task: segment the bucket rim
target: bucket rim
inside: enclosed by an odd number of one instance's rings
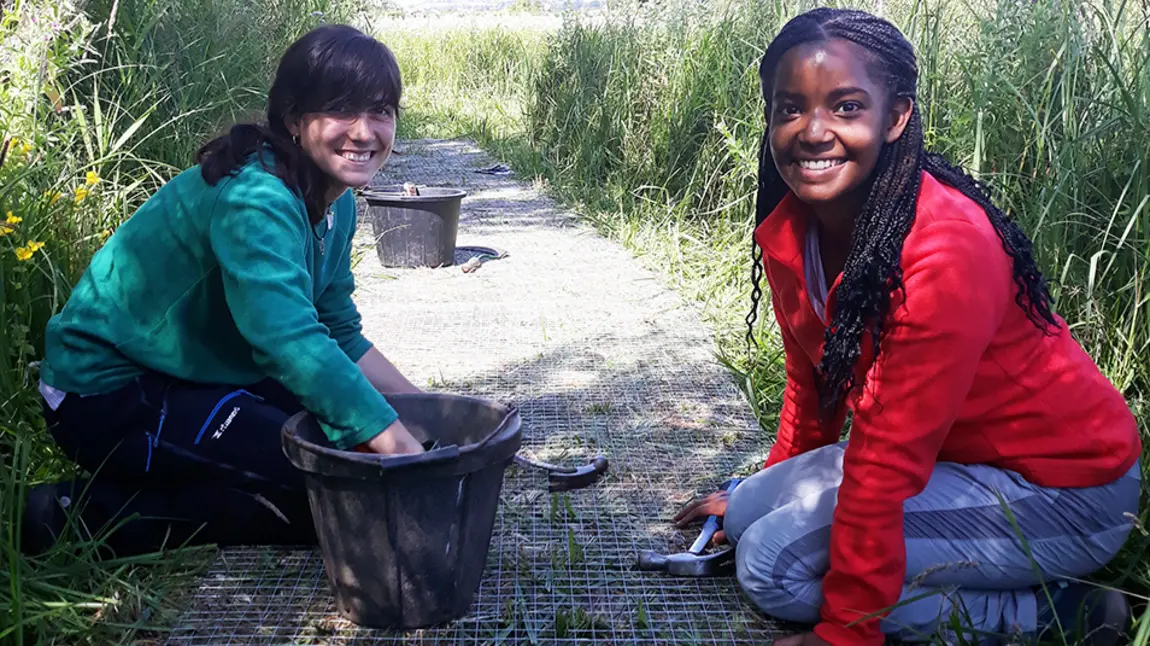
[[[404,193],[398,187],[394,192],[388,187],[374,187],[362,190],[360,195],[371,205],[382,205],[441,202],[460,200],[468,195],[466,191],[457,187],[427,186],[419,188],[424,194],[414,196]]]
[[[503,409],[503,417],[492,431],[477,441],[461,446],[452,444],[419,454],[386,455],[343,450],[314,443],[301,436],[300,431],[308,418],[314,419],[314,414],[304,410],[293,415],[282,425],[281,434],[284,450],[292,463],[305,472],[338,477],[351,477],[352,472],[363,470],[376,478],[392,473],[402,473],[411,468],[439,466],[443,463],[453,462],[459,464],[483,453],[493,453],[495,462],[516,453],[520,442],[513,440],[520,431],[519,411],[513,404],[497,402],[469,396],[450,396],[437,393],[426,393],[421,395],[388,395],[390,399],[406,398],[463,399]],[[304,461],[298,459],[301,454],[311,454],[312,458]],[[508,452],[503,445],[512,445]]]

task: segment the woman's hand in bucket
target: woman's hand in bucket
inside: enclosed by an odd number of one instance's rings
[[[675,527],[681,529],[686,527],[695,520],[704,520],[709,516],[714,515],[720,517],[724,516],[729,498],[729,493],[725,491],[720,491],[711,494],[702,499],[693,501],[681,510],[674,518]],[[725,532],[719,530],[714,534],[713,543],[719,545],[726,542]]]
[[[401,421],[397,420],[376,436],[362,445],[369,452],[389,455],[410,454],[424,453],[422,445],[414,438]]]

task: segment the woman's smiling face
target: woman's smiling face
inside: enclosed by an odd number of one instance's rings
[[[865,198],[865,189],[877,163],[883,144],[897,140],[907,120],[899,118],[902,111],[909,113],[909,101],[899,101],[897,106],[889,106],[885,90],[868,71],[866,63],[870,55],[865,49],[846,40],[833,39],[799,45],[787,52],[779,61],[771,97],[769,140],[772,157],[783,180],[799,199],[816,208],[848,208],[856,213]]]
[[[296,129],[300,146],[324,173],[332,184],[328,198],[333,199],[348,188],[368,185],[385,162],[394,144],[396,121],[394,108],[388,107],[368,112],[356,113],[321,113],[304,115]]]

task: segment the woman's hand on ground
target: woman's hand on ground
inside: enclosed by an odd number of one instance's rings
[[[397,420],[372,439],[362,444],[366,449],[373,453],[392,455],[407,454],[415,454],[424,452],[422,445],[416,440],[401,422]]]
[[[774,643],[775,646],[829,646],[828,642],[822,639],[812,632],[796,635],[777,640]]]
[[[704,498],[690,503],[674,517],[675,526],[680,529],[684,528],[697,519],[704,519],[708,516],[714,515],[720,517],[724,516],[729,498],[729,493],[725,491],[720,491],[711,494]],[[712,540],[714,544],[718,545],[726,542],[725,532],[718,530]]]

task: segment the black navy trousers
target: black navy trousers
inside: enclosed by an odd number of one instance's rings
[[[44,413],[51,435],[66,455],[93,476],[58,485],[91,535],[114,528],[106,543],[120,556],[195,544],[315,544],[316,537],[304,486],[304,477],[283,454],[280,432],[287,419],[304,407],[280,384],[268,380],[249,387],[193,384],[157,374],[145,374],[113,393],[83,397],[69,393],[54,412],[45,404]]]

